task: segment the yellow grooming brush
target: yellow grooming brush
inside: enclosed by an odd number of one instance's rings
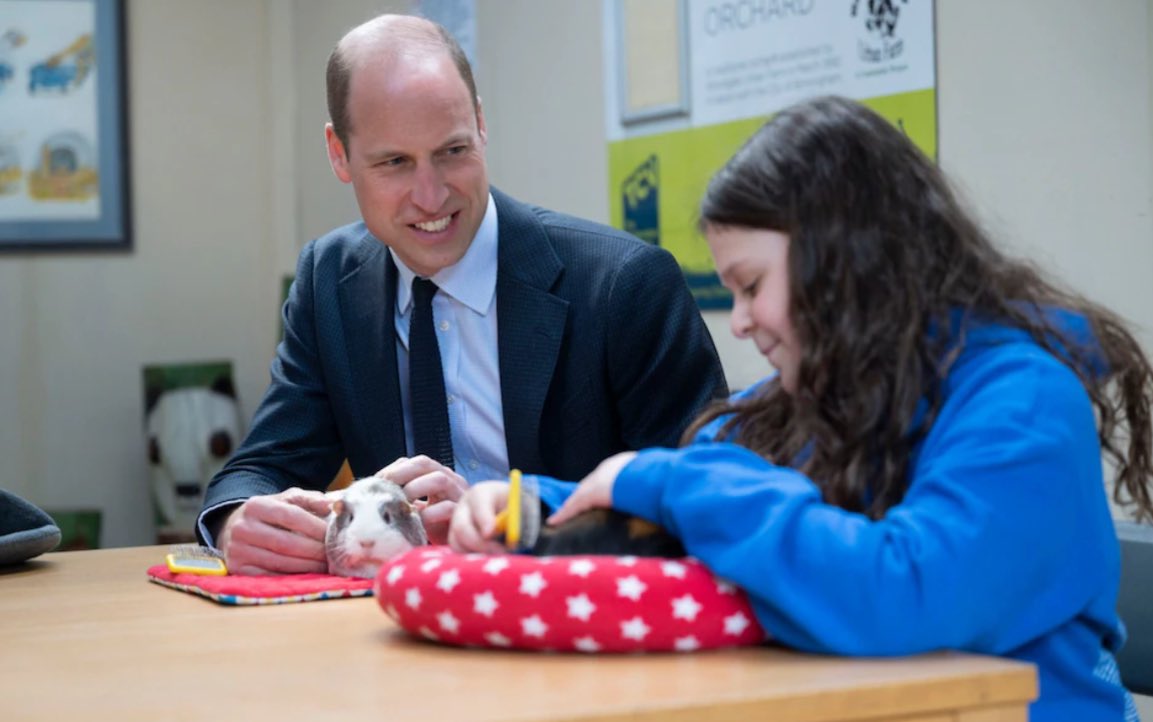
[[[540,527],[540,515],[539,494],[535,484],[526,482],[518,469],[512,469],[509,475],[509,490],[507,506],[496,516],[496,531],[504,535],[505,545],[511,550],[515,550],[531,548],[536,542]]]

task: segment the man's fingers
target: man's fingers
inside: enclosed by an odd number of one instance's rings
[[[307,536],[258,520],[240,520],[231,530],[231,541],[233,545],[239,544],[268,551],[279,555],[310,560],[325,558],[323,531],[319,538]]]
[[[466,481],[457,474],[442,467],[411,480],[404,486],[405,496],[411,500],[426,498],[434,502],[446,500],[455,502],[459,500],[468,487]]]
[[[250,501],[252,507],[246,516],[250,519],[275,527],[291,531],[308,538],[320,540],[324,538],[326,527],[325,520],[294,502],[268,497],[263,501],[259,496]]]
[[[260,547],[245,545],[237,545],[226,561],[230,574],[255,575],[266,575],[312,573],[327,573],[327,561],[323,556],[319,559],[312,559],[281,555]]]
[[[331,505],[334,500],[339,498],[344,494],[339,494],[332,497],[322,494],[307,493],[300,495],[286,497],[285,501],[310,513],[315,516],[323,518],[327,516],[331,510]]]
[[[401,457],[379,471],[374,475],[389,480],[403,487],[415,479],[428,473],[447,469],[439,463],[424,454],[412,457]]]
[[[456,502],[446,500],[427,505],[421,512],[421,517],[426,526],[438,524],[446,524],[450,522],[457,506]]]

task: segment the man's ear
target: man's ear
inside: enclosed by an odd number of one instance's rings
[[[335,132],[332,123],[330,122],[325,124],[325,137],[330,164],[335,175],[342,183],[351,183],[351,177],[348,166],[347,154],[344,145]]]
[[[480,97],[478,95],[476,102],[476,114],[478,129],[478,133],[483,145],[487,143],[487,131]]]

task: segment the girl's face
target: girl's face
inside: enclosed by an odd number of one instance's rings
[[[730,321],[732,333],[738,338],[751,338],[759,350],[779,372],[781,385],[786,392],[795,392],[801,353],[801,347],[790,317],[788,256],[789,238],[781,232],[732,226],[708,226],[705,235],[722,282],[732,293],[734,298]]]

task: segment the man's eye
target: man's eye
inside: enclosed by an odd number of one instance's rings
[[[464,153],[468,150],[468,145],[459,145],[457,146],[453,146],[447,149],[447,155],[460,155]]]
[[[390,168],[394,167],[398,167],[403,164],[404,160],[403,158],[389,158],[384,160],[377,163],[378,167]]]

